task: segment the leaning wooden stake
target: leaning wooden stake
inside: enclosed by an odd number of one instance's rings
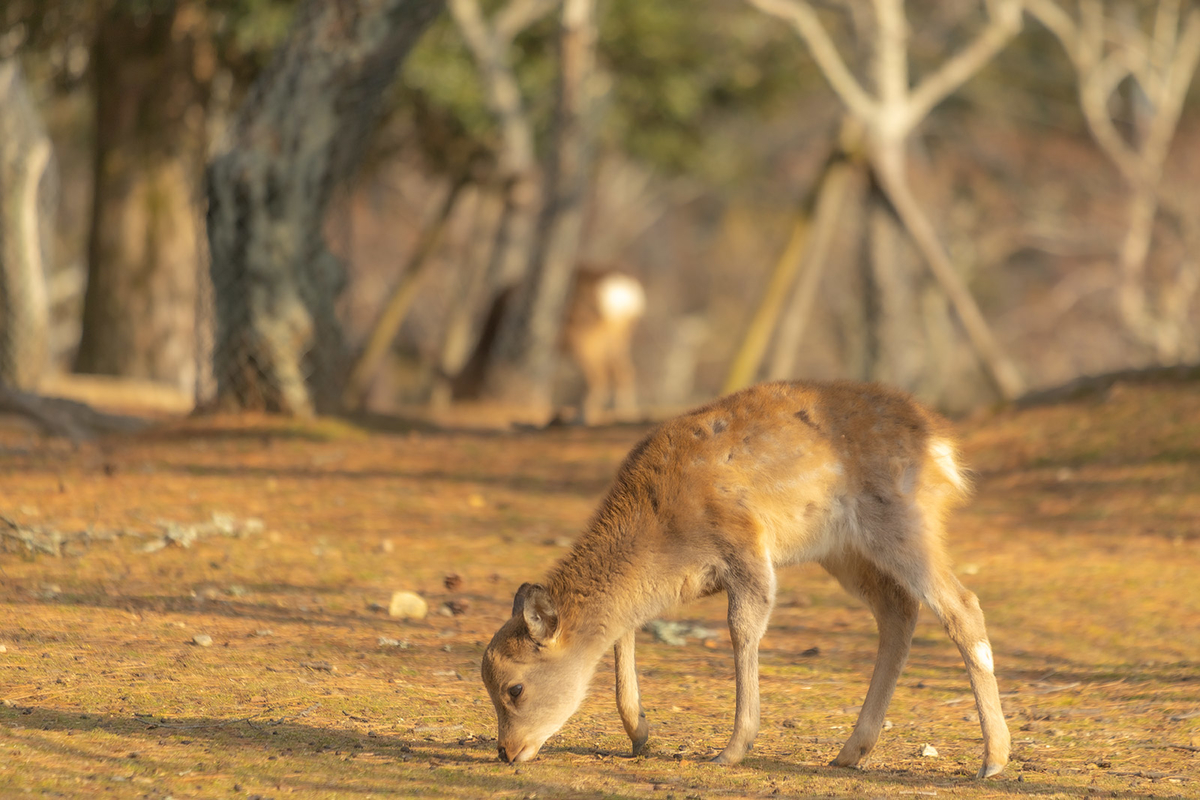
[[[431,256],[441,239],[460,194],[470,180],[461,176],[451,186],[433,221],[424,229],[378,319],[373,327],[363,350],[352,368],[342,395],[343,406],[347,408],[359,408],[384,356],[395,338],[414,300],[426,270],[432,260]]]

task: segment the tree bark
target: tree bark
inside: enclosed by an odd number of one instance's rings
[[[49,363],[49,310],[46,280],[52,239],[53,207],[57,192],[57,175],[54,167],[51,144],[29,96],[20,67],[15,59],[0,59],[0,384],[24,390],[35,390]]]
[[[88,244],[89,276],[85,295],[81,340],[74,368],[80,372],[152,379],[191,391],[195,383],[195,320],[198,243],[193,203],[202,167],[205,142],[203,131],[204,76],[196,74],[191,23],[199,14],[186,3],[169,3],[143,16],[118,3],[100,18],[93,49],[96,100],[93,211]]]
[[[336,407],[344,374],[344,351],[334,304],[344,282],[344,268],[325,246],[322,227],[333,189],[353,173],[377,115],[382,95],[417,38],[443,6],[442,0],[347,0],[337,3],[309,0],[299,8],[292,32],[251,90],[231,126],[228,148],[211,162],[208,169],[208,235],[217,320],[214,365],[219,404],[304,415]]]
[[[546,186],[537,239],[529,270],[501,324],[494,357],[486,383],[488,396],[509,401],[519,401],[540,411],[549,410],[556,348],[581,238],[595,125],[593,68],[595,55],[596,28],[594,0],[565,0],[560,29],[560,71],[552,150],[546,168]]]

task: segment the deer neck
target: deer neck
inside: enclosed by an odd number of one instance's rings
[[[654,617],[672,603],[652,580],[653,562],[638,552],[640,541],[644,541],[643,528],[658,522],[648,513],[623,514],[615,519],[599,516],[578,539],[573,550],[548,576],[547,589],[558,606],[563,633],[572,646],[599,657],[624,633]]]

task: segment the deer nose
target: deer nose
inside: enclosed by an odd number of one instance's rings
[[[498,755],[500,759],[506,763],[509,763],[510,760],[507,753],[506,748],[502,745],[498,747]]]

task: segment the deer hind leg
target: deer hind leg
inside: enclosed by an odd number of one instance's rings
[[[641,753],[648,739],[648,725],[641,704],[634,654],[635,632],[630,630],[616,641],[614,648],[614,655],[616,679],[616,697],[618,710],[626,732],[632,743],[632,753],[635,757]]]
[[[871,553],[878,564],[923,601],[936,615],[963,658],[978,710],[984,743],[984,760],[977,777],[982,778],[998,774],[1008,762],[1010,753],[1010,736],[1002,711],[994,669],[992,653],[981,608],[976,596],[964,587],[950,569],[940,545],[940,531],[934,522],[925,521],[911,529],[900,528],[902,537],[887,542]]]
[[[964,660],[978,710],[984,741],[984,761],[976,777],[983,778],[998,774],[1008,762],[1010,751],[1010,736],[1002,711],[994,669],[992,652],[985,625],[983,612],[976,596],[962,585],[948,568],[943,568],[934,574],[924,597],[926,603],[941,621],[949,636],[958,648]]]
[[[729,629],[734,652],[736,691],[736,704],[734,726],[730,741],[713,762],[724,764],[735,764],[741,761],[750,749],[760,725],[758,647],[767,627],[773,605],[776,585],[774,571],[768,559],[752,563],[742,562],[732,565],[725,587],[729,598],[728,615]]]
[[[835,559],[826,560],[821,564],[836,578],[847,591],[865,601],[875,616],[879,634],[878,654],[867,694],[854,729],[832,764],[847,767],[857,766],[871,752],[878,740],[899,677],[907,660],[919,612],[919,600],[910,591],[869,561],[847,550]]]
[[[581,415],[585,423],[594,424],[600,420],[608,403],[611,392],[608,366],[606,360],[603,341],[597,340],[595,336],[579,336],[572,344],[572,354],[583,375],[585,383],[585,393],[581,406]]]

